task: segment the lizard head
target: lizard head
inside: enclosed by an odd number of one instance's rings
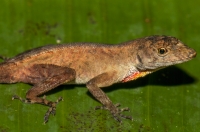
[[[173,37],[167,36],[151,36],[143,39],[139,39],[141,45],[137,48],[138,53],[136,56],[136,67],[139,69],[144,70],[153,69],[151,70],[158,69],[168,66],[185,62],[190,60],[196,56],[196,51],[191,48],[190,48],[184,44],[179,40]]]

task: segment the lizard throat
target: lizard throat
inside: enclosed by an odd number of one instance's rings
[[[134,72],[129,75],[122,80],[122,82],[127,82],[133,80],[135,80],[141,77],[143,77],[153,72],[154,71],[138,71]]]

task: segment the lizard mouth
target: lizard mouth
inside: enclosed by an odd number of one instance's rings
[[[165,66],[169,66],[182,63],[188,61],[192,59],[193,58],[188,58],[190,57],[177,61],[172,61],[165,63],[159,63],[159,65],[165,64]]]
[[[185,62],[186,62],[192,59],[196,56],[196,51],[195,54],[192,55],[192,57],[183,58],[183,59],[176,61],[178,60],[176,60],[165,62],[161,63],[163,62],[157,63],[153,62],[155,63],[150,63],[150,65],[145,68],[148,69],[154,70],[155,68],[156,71],[165,67],[170,66],[177,64],[179,64]]]

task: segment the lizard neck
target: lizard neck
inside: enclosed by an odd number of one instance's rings
[[[135,41],[131,41],[123,43],[117,47],[120,52],[119,52],[121,55],[121,64],[124,64],[124,67],[127,71],[123,78],[122,78],[121,82],[127,82],[133,80],[135,80],[141,77],[143,77],[159,69],[147,69],[143,67],[143,58],[138,55],[138,51],[141,47],[140,43],[139,45],[138,42],[140,40],[133,40]]]
[[[115,46],[114,50],[112,51],[116,52],[117,55],[118,53],[121,61],[121,65],[122,64],[129,66],[130,71],[135,71],[135,69],[143,70],[147,70],[145,69],[140,69],[139,65],[140,65],[141,62],[142,64],[142,58],[139,58],[139,62],[138,59],[138,47],[141,45],[138,45],[138,41],[137,40],[133,40],[135,41],[126,42]]]

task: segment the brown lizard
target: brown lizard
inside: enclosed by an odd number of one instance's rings
[[[151,36],[122,43],[123,44],[112,45],[89,43],[63,44],[45,46],[30,50],[11,58],[3,58],[4,62],[0,63],[0,83],[15,83],[20,82],[32,84],[34,86],[26,93],[26,100],[14,94],[13,99],[17,99],[27,103],[36,103],[48,106],[50,107],[45,115],[44,120],[45,124],[48,120],[50,114],[54,115],[56,110],[56,104],[63,99],[61,97],[56,101],[54,102],[38,97],[62,84],[86,84],[86,86],[90,92],[103,106],[102,108],[109,110],[116,120],[121,121],[121,118],[127,118],[132,119],[131,117],[122,115],[121,112],[129,108],[119,109],[118,105],[114,105],[112,102],[100,88],[109,86],[115,83],[124,82],[137,79],[164,67],[188,61],[196,56],[196,52],[182,43],[181,41],[173,37],[167,36]]]

